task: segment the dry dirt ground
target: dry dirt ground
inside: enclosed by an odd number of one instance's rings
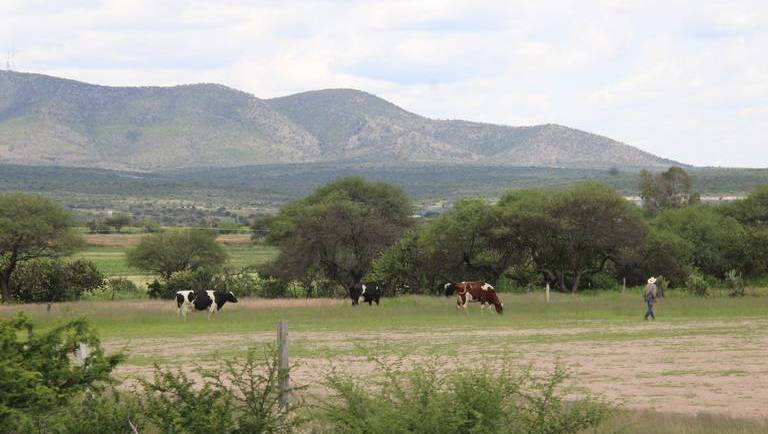
[[[129,234],[84,234],[86,244],[91,246],[112,247],[124,247],[126,248],[136,246],[146,234]],[[251,244],[251,234],[224,234],[217,236],[216,240],[220,243],[227,245],[236,245]]]
[[[377,368],[361,351],[410,364],[436,363],[447,372],[465,365],[512,363],[542,371],[550,370],[557,363],[571,371],[570,383],[577,394],[587,391],[601,394],[632,409],[644,409],[683,414],[714,413],[746,418],[767,418],[768,411],[768,319],[726,321],[651,322],[624,326],[608,326],[598,323],[566,329],[534,329],[452,330],[380,332],[290,332],[290,343],[298,367],[291,375],[295,383],[309,385],[309,393],[324,394],[321,378],[334,367],[347,369],[357,374],[370,375]],[[150,338],[130,339],[107,339],[104,343],[108,350],[125,350],[129,355],[129,361],[119,369],[118,374],[127,379],[150,374],[153,360],[165,366],[181,366],[188,371],[195,362],[206,363],[214,353],[223,356],[243,354],[247,348],[273,343],[274,333],[245,333],[208,335],[179,339]]]

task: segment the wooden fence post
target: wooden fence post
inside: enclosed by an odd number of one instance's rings
[[[546,303],[550,301],[550,286],[548,282],[546,285],[545,292]]]
[[[290,387],[289,376],[289,368],[288,341],[288,329],[286,320],[280,320],[277,327],[278,359],[278,377],[280,393],[280,404],[284,407],[288,406],[289,400]]]
[[[623,281],[622,288],[622,292],[623,294],[626,290],[626,279],[624,276]]]

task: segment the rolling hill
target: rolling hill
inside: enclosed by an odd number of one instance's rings
[[[202,167],[227,167],[264,164],[326,162],[393,164],[404,162],[468,164],[487,164],[529,167],[595,168],[618,167],[662,167],[675,163],[605,137],[554,124],[520,127],[486,124],[456,120],[434,120],[404,110],[378,97],[358,90],[336,89],[306,92],[279,98],[263,99],[222,85],[200,84],[165,87],[106,87],[37,74],[0,71],[0,163],[72,166],[150,171],[155,170]]]

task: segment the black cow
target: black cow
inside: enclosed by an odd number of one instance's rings
[[[193,308],[197,311],[209,310],[209,319],[212,314],[221,309],[226,302],[237,303],[238,301],[234,294],[230,291],[196,291],[186,290],[184,291],[177,291],[176,296],[176,301],[180,316],[186,317],[189,310]]]
[[[362,283],[352,287],[349,292],[353,307],[359,303],[368,303],[370,307],[374,302],[379,306],[380,299],[383,295],[383,287],[377,283],[370,283],[366,284]]]

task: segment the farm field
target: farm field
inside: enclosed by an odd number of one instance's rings
[[[86,248],[72,255],[73,258],[82,258],[90,260],[96,264],[100,271],[109,277],[126,277],[140,284],[150,278],[140,270],[131,267],[127,264],[125,255],[128,248],[137,245],[143,234],[90,234],[85,236]],[[250,234],[232,234],[217,236],[217,241],[222,244],[229,258],[227,265],[238,268],[249,266],[259,265],[276,256],[276,251],[273,247],[250,243]]]
[[[368,356],[411,364],[436,363],[448,370],[479,364],[494,366],[507,362],[545,372],[557,364],[570,369],[573,393],[596,392],[620,403],[635,418],[639,411],[661,412],[675,418],[695,424],[707,419],[693,417],[700,413],[751,420],[759,427],[768,416],[768,363],[768,298],[760,297],[702,299],[674,293],[659,302],[657,322],[642,322],[643,304],[637,292],[577,295],[555,294],[548,304],[541,294],[516,295],[504,294],[505,315],[481,314],[477,305],[466,315],[455,311],[453,298],[410,296],[384,300],[380,307],[364,305],[352,308],[346,300],[310,299],[275,300],[245,299],[235,305],[228,305],[210,321],[205,314],[192,315],[186,321],[177,317],[172,301],[139,300],[110,302],[57,303],[48,313],[44,305],[0,306],[0,315],[7,316],[22,310],[42,326],[53,326],[68,318],[85,315],[100,333],[109,352],[124,351],[129,357],[116,373],[125,380],[150,374],[153,364],[190,368],[194,363],[211,364],[217,359],[243,355],[249,347],[265,347],[274,341],[276,321],[284,318],[289,322],[291,355],[298,368],[291,374],[296,383],[309,385],[308,394],[322,396],[321,378],[335,366],[361,374],[375,373],[375,365]],[[758,429],[733,432],[765,432]]]

